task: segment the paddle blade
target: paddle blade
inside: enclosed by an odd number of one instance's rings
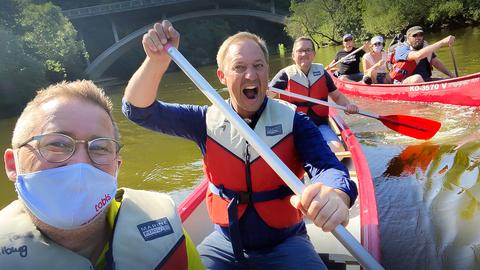
[[[404,135],[412,137],[418,139],[427,140],[433,137],[441,127],[441,123],[433,120],[413,116],[403,115],[388,115],[386,116],[379,116],[379,120],[386,126],[395,131]]]

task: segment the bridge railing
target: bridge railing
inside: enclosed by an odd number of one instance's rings
[[[194,0],[132,0],[130,1],[124,1],[115,3],[92,6],[74,9],[67,10],[63,11],[64,16],[70,19],[77,19],[81,18],[122,12],[152,7],[166,5],[176,4],[186,2],[190,2]]]

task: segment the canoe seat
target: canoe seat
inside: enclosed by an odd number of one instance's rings
[[[334,152],[334,153],[337,157],[339,159],[349,157],[351,157],[351,152],[349,151],[341,151],[339,152]]]

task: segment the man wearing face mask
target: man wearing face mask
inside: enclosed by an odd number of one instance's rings
[[[119,155],[120,147],[118,129],[112,114],[112,103],[102,90],[89,81],[77,81],[69,83],[63,82],[40,91],[26,107],[16,123],[12,139],[12,149],[7,149],[4,154],[5,167],[8,178],[13,181],[19,198],[0,211],[0,264],[2,269],[196,269],[202,268],[199,256],[193,244],[184,231],[172,200],[165,194],[133,190],[125,188],[117,190],[117,176],[121,161]]]
[[[434,52],[440,48],[446,46],[452,46],[456,37],[450,35],[441,40],[429,46],[424,40],[424,32],[422,27],[418,26],[413,26],[407,30],[406,34],[407,38],[406,42],[399,44],[395,49],[389,60],[393,65],[393,66],[389,74],[395,84],[419,83],[436,79],[430,77],[432,76],[432,68],[434,67],[452,79],[454,76],[438,58]]]

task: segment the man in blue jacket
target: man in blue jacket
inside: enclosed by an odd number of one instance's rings
[[[208,269],[230,269],[251,268],[292,269],[300,266],[304,269],[322,269],[326,268],[308,238],[302,213],[325,231],[331,231],[339,224],[347,225],[349,217],[348,207],[352,205],[357,195],[356,185],[350,179],[347,170],[336,158],[324,141],[319,131],[306,115],[297,113],[291,104],[266,98],[268,84],[268,52],[264,41],[257,36],[244,31],[226,39],[217,53],[217,77],[228,89],[230,98],[227,102],[298,177],[302,178],[306,170],[314,182],[307,187],[301,196],[293,196],[292,192],[220,112],[216,106],[202,106],[183,104],[170,104],[156,100],[158,86],[171,60],[163,48],[169,42],[178,48],[179,34],[167,20],[157,24],[144,35],[142,43],[147,56],[143,63],[133,76],[126,88],[123,101],[123,112],[129,119],[142,126],[162,133],[187,138],[197,143],[203,155],[205,173],[208,180],[207,207],[215,229],[198,247],[204,263]]]

